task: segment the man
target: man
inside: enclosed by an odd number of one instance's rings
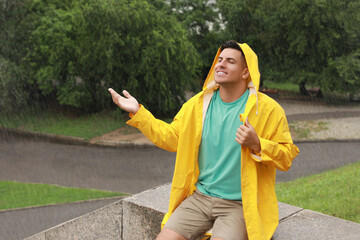
[[[177,155],[172,185],[168,212],[165,216],[162,224],[163,228],[157,240],[178,240],[195,239],[211,229],[212,239],[234,240],[245,239],[270,239],[274,233],[278,224],[278,209],[275,188],[276,169],[287,171],[299,151],[292,141],[284,111],[274,100],[258,91],[260,79],[257,56],[247,44],[239,44],[234,41],[229,41],[220,46],[202,91],[186,102],[170,124],[158,120],[132,97],[128,92],[124,91],[125,98],[109,88],[113,101],[124,110],[130,112],[131,119],[126,123],[139,129],[156,145],[168,151],[176,151]]]

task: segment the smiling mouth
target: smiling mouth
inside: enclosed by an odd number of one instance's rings
[[[219,75],[225,75],[227,73],[222,71],[220,71],[215,72]]]

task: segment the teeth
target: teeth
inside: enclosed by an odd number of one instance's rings
[[[217,73],[217,74],[222,75],[226,73],[220,71],[218,72]]]

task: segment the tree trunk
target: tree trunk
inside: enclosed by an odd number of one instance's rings
[[[309,92],[307,90],[305,86],[306,84],[306,80],[304,80],[300,82],[299,85],[300,94],[304,96],[309,96]]]

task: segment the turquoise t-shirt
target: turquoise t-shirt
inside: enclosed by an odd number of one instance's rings
[[[244,112],[249,93],[248,89],[240,98],[233,102],[227,103],[222,101],[218,90],[214,92],[205,117],[199,154],[199,166],[200,174],[196,186],[198,190],[205,194],[212,196],[230,200],[242,200],[241,189],[241,146],[235,140],[237,130],[242,123],[238,115]]]

